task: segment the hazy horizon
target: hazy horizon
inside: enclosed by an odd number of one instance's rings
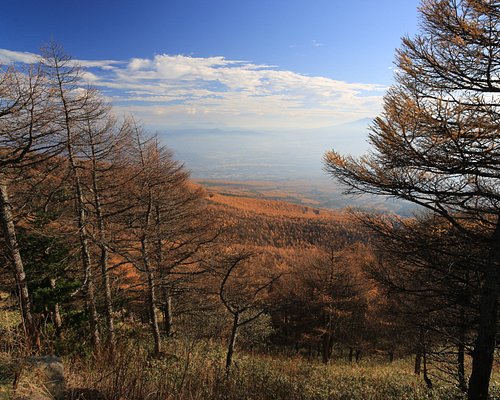
[[[322,157],[324,153],[332,148],[343,153],[358,155],[365,153],[369,148],[367,141],[369,124],[372,120],[367,118],[351,123],[322,129],[279,131],[266,131],[202,129],[189,129],[169,130],[165,132],[157,131],[165,145],[174,151],[176,159],[184,163],[195,179],[258,180],[276,181],[302,179],[326,180],[327,176],[323,169]]]

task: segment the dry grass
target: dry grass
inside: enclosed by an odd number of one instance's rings
[[[33,369],[29,366],[22,363],[22,360],[7,353],[0,353],[0,400],[24,400],[28,399],[33,400],[52,400],[53,398],[49,389],[45,384],[46,378],[45,374],[40,369]]]
[[[151,359],[143,346],[138,343],[121,348],[114,362],[104,359],[73,360],[70,365],[69,385],[74,388],[73,399],[83,399],[82,392],[93,390],[91,398],[140,400],[181,399],[212,399],[307,400],[311,399],[350,400],[400,400],[459,399],[463,398],[459,391],[450,386],[436,384],[430,392],[420,378],[412,374],[411,360],[400,360],[390,364],[366,361],[358,366],[351,366],[343,362],[327,366],[297,357],[276,357],[257,355],[239,355],[230,376],[226,377],[223,367],[223,349],[208,342],[190,343],[171,339],[166,345],[162,359]],[[500,391],[497,377],[493,379],[492,398],[498,398]]]

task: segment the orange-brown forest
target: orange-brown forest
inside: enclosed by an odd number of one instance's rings
[[[389,213],[323,209],[216,190],[193,182],[187,170],[157,136],[149,135],[133,117],[116,118],[112,108],[96,90],[82,85],[82,70],[55,43],[45,47],[39,63],[25,67],[4,65],[0,72],[0,219],[2,224],[0,248],[0,390],[0,395],[15,396],[22,375],[29,376],[28,368],[16,367],[16,359],[51,354],[63,357],[69,372],[67,398],[143,399],[148,398],[312,398],[462,398],[482,400],[499,396],[498,374],[499,214],[499,177],[500,5],[494,1],[423,1],[421,36],[406,38],[397,53],[398,81],[386,94],[383,113],[370,125],[371,154],[357,159],[331,151],[325,154],[325,171],[345,185],[347,192],[392,196],[416,204],[415,215],[408,218]]]

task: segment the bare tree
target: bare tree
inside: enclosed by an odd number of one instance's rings
[[[141,128],[134,124],[133,133],[135,144],[129,151],[132,162],[132,168],[129,172],[134,176],[127,196],[133,205],[123,217],[126,229],[120,243],[118,252],[134,265],[146,278],[147,307],[154,343],[154,354],[159,355],[161,351],[160,332],[156,310],[159,281],[161,277],[161,270],[171,260],[167,258],[169,251],[179,253],[189,243],[182,240],[182,225],[185,217],[183,208],[178,206],[188,201],[189,195],[186,197],[188,175],[181,164],[174,160],[172,152],[160,145],[157,138],[145,138]],[[168,224],[176,222],[172,227]],[[192,254],[189,252],[184,258]],[[185,226],[189,226],[188,220]]]
[[[65,137],[66,154],[75,197],[76,220],[77,234],[79,238],[82,262],[85,277],[84,284],[86,291],[86,297],[90,319],[90,331],[92,344],[95,349],[99,348],[100,340],[98,325],[98,315],[96,307],[95,289],[88,222],[88,209],[84,190],[81,154],[81,144],[84,133],[80,125],[86,121],[99,120],[108,111],[108,107],[103,104],[95,90],[82,88],[81,71],[56,43],[52,43],[44,49],[42,62],[52,90],[52,104],[57,113],[55,121],[61,132]]]
[[[17,283],[24,325],[25,325],[28,348],[32,348],[38,340],[37,328],[32,312],[32,307],[23,263],[18,244],[15,225],[16,211],[10,198],[9,189],[13,180],[19,179],[23,170],[52,156],[58,152],[59,148],[56,136],[49,123],[52,112],[48,101],[49,93],[45,84],[45,78],[39,65],[33,65],[24,70],[16,69],[12,67],[3,68],[0,72],[0,215],[3,236],[7,245],[7,252]]]
[[[176,313],[173,302],[174,298],[181,302],[184,294],[195,289],[195,280],[209,272],[204,264],[207,251],[214,246],[214,242],[219,235],[220,231],[212,214],[208,212],[202,189],[191,184],[188,180],[188,175],[184,175],[183,179],[178,181],[162,194],[155,203],[155,260],[159,278],[158,284],[162,293],[162,302],[161,307],[163,311],[165,333],[168,337],[173,335],[173,317]]]
[[[113,317],[113,305],[109,272],[110,266],[109,260],[113,222],[123,212],[132,207],[125,199],[126,195],[123,188],[132,178],[128,172],[130,168],[126,152],[130,148],[131,132],[131,125],[129,120],[118,126],[115,117],[105,112],[99,118],[89,118],[82,121],[80,128],[83,132],[81,142],[81,156],[83,163],[82,167],[88,176],[83,182],[86,191],[89,195],[87,200],[89,212],[91,217],[89,235],[99,249],[99,262],[102,287],[104,298],[104,313],[107,333],[106,344],[110,354],[114,355],[115,341],[115,333]],[[92,117],[92,113],[87,116]]]
[[[255,255],[247,252],[238,252],[234,254],[229,254],[225,260],[223,260],[224,267],[221,273],[222,278],[219,289],[219,296],[222,303],[226,309],[232,316],[232,321],[231,332],[229,337],[225,368],[229,376],[239,328],[248,324],[257,319],[270,309],[270,304],[265,301],[266,293],[274,283],[280,278],[281,274],[276,275],[264,278],[261,276],[252,276],[245,267]]]

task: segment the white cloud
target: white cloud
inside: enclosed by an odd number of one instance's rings
[[[72,61],[76,65],[86,68],[100,68],[104,70],[112,70],[116,67],[113,66],[117,64],[121,64],[121,62],[120,61],[108,60],[80,60],[76,59]]]
[[[0,49],[0,63],[3,64],[20,63],[31,64],[39,62],[41,60],[41,56],[35,53],[14,51],[9,50],[5,49]],[[120,64],[120,61],[110,60],[81,60],[76,59],[72,60],[72,65],[77,65],[84,68],[99,68],[104,70],[113,69],[113,64]]]
[[[0,49],[0,63],[4,64],[17,63],[25,63],[29,64],[38,62],[40,60],[40,56],[33,53],[13,51],[5,49]]]
[[[134,71],[142,69],[150,66],[151,64],[151,60],[147,59],[134,58],[130,60],[128,67],[132,70]]]
[[[107,60],[74,60],[84,69],[83,78],[103,91],[104,95],[111,99],[119,112],[134,112],[144,124],[157,127],[186,126],[216,126],[232,128],[269,129],[311,128],[332,125],[375,115],[380,111],[382,95],[386,88],[382,85],[367,83],[351,83],[324,77],[309,76],[267,65],[256,64],[240,60],[229,60],[223,57],[199,57],[160,54],[150,58],[133,58],[127,61]],[[31,63],[39,59],[38,55],[0,49],[0,63],[20,62]],[[313,45],[318,46],[322,44],[313,40]]]

